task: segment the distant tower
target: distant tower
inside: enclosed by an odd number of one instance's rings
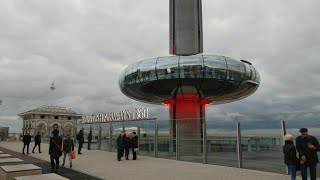
[[[176,136],[176,124],[178,124],[178,129],[180,141],[181,151],[186,152],[201,152],[201,138],[205,135],[202,128],[203,123],[205,123],[205,106],[211,104],[219,104],[232,102],[246,97],[254,93],[260,85],[260,76],[254,67],[248,61],[236,59],[224,56],[198,54],[203,52],[202,31],[202,11],[201,0],[170,0],[170,53],[178,56],[159,57],[142,61],[131,65],[124,70],[120,76],[119,85],[122,93],[133,99],[147,103],[158,104],[163,104],[169,106],[170,128],[170,133],[174,140]],[[174,147],[175,141],[173,141],[170,146]]]
[[[53,81],[50,87],[50,89],[52,93],[52,102],[51,102],[53,106],[54,102],[54,90],[56,89],[54,85],[54,83]]]

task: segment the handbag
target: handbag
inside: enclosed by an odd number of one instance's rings
[[[71,151],[71,158],[74,159],[76,158],[76,153],[73,149],[73,151]]]
[[[138,152],[139,150],[139,148],[134,148],[134,152]]]

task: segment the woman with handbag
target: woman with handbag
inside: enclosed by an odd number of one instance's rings
[[[74,152],[74,144],[73,139],[71,139],[69,134],[68,133],[65,140],[64,138],[63,145],[63,162],[62,166],[66,165],[65,164],[66,155],[68,155],[69,162],[70,164],[70,168],[72,168],[72,161],[71,154],[73,150]]]
[[[293,136],[289,134],[287,134],[284,136],[285,144],[283,147],[284,159],[285,164],[286,164],[291,175],[291,180],[295,180],[296,178],[296,171],[299,170],[300,166],[300,164],[299,160],[296,155],[296,148],[293,142]]]

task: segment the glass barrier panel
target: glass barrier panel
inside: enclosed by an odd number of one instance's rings
[[[210,164],[226,166],[233,167],[238,167],[237,153],[236,151],[237,143],[236,128],[234,118],[230,117],[206,117],[207,137],[207,163]]]
[[[171,129],[170,123],[172,121],[168,120],[157,120],[158,128],[158,145],[157,143],[158,151],[158,156],[159,158],[172,159],[176,159],[176,146],[175,148],[176,142],[175,137],[173,137],[173,133],[170,133],[170,127]]]
[[[155,121],[153,120],[148,120],[146,121],[141,121],[137,122],[140,123],[140,136],[139,141],[140,139],[139,146],[139,151],[140,155],[151,156],[153,157],[154,155],[154,144],[155,126]]]
[[[264,116],[242,116],[236,117],[236,120],[240,122],[241,128],[241,141],[243,168],[259,170],[277,173],[282,173],[282,174],[286,172],[286,167],[283,161],[283,139],[281,123],[281,118],[277,115],[266,115]]]

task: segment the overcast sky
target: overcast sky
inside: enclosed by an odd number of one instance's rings
[[[94,1],[80,0],[30,0],[26,1],[14,0],[0,0],[0,96],[3,100],[0,110],[0,126],[9,126],[19,128],[23,125],[16,114],[44,105],[52,104],[71,108],[79,113],[90,114],[131,109],[138,107],[149,107],[151,115],[159,118],[168,118],[168,107],[145,104],[134,101],[125,96],[119,91],[118,82],[119,75],[125,67],[140,60],[161,56],[169,56],[169,0],[98,0]],[[224,55],[240,59],[245,59],[253,63],[261,77],[261,84],[257,92],[249,97],[240,101],[223,105],[211,106],[207,107],[207,117],[258,114],[269,114],[283,112],[299,112],[320,111],[320,63],[319,59],[320,49],[320,0],[303,1],[299,0],[271,0],[267,1],[245,0],[203,0],[204,54]],[[52,94],[49,87],[53,80],[57,89]]]

